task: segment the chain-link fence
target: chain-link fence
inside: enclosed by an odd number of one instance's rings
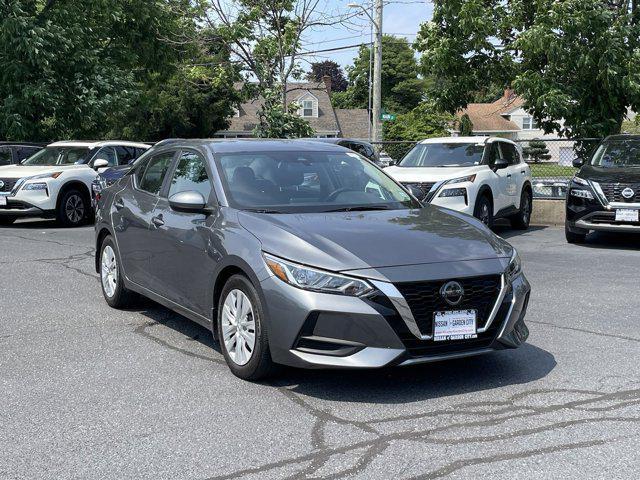
[[[539,139],[515,140],[521,149],[524,159],[531,167],[533,182],[534,198],[564,198],[570,180],[577,170],[573,165],[574,158],[587,158],[600,142],[599,138],[579,138],[570,140],[566,139]],[[416,142],[412,141],[384,141],[382,142],[373,142],[381,153],[386,153],[391,160],[398,162],[412,149]]]

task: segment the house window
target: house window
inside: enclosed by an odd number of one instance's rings
[[[531,130],[538,129],[538,127],[537,123],[533,117],[529,116],[525,117],[523,117],[523,127],[522,125],[523,130]]]
[[[314,108],[313,101],[311,100],[304,100],[302,103],[302,116],[305,117],[313,117],[314,115]]]

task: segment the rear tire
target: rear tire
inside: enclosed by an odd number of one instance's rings
[[[58,222],[65,227],[76,227],[81,225],[85,222],[90,210],[90,203],[85,194],[78,190],[74,189],[70,189],[62,194],[57,208],[56,217]]]
[[[493,225],[493,207],[492,202],[488,195],[489,194],[484,193],[476,200],[476,204],[474,208],[474,216],[478,219],[488,227],[491,228]]]
[[[234,375],[245,380],[255,381],[267,377],[273,373],[275,367],[270,354],[267,329],[264,312],[258,293],[252,283],[244,275],[234,275],[226,283],[217,302],[218,306],[216,325],[220,347],[229,368]]]
[[[513,228],[524,230],[529,228],[532,210],[532,195],[530,191],[525,188],[521,194],[520,207],[520,211],[516,214],[510,217],[510,221]]]
[[[12,225],[15,221],[17,219],[10,217],[0,217],[0,226],[8,226]]]
[[[566,241],[571,244],[581,244],[585,242],[588,232],[584,231],[575,232],[570,230],[568,226],[565,223],[565,233]]]
[[[100,252],[99,271],[102,290],[104,298],[110,307],[118,309],[128,308],[134,305],[139,298],[137,294],[127,289],[124,285],[122,271],[116,251],[115,243],[109,234],[104,239],[100,247]]]

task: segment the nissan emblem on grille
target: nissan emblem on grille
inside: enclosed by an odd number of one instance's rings
[[[5,185],[4,181],[0,180],[0,190],[2,190],[3,189]]]
[[[628,187],[621,192],[621,193],[624,198],[628,200],[629,199],[633,198],[635,195],[635,194],[634,190]]]
[[[451,281],[442,286],[440,294],[445,301],[449,304],[453,306],[458,305],[462,301],[464,294],[464,290],[461,284],[455,281]]]

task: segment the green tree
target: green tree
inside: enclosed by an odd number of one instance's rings
[[[141,78],[161,71],[174,56],[177,48],[159,39],[159,34],[168,36],[183,29],[189,20],[174,13],[173,6],[186,4],[186,0],[95,0],[88,2],[65,0],[34,1],[30,0],[0,0],[0,137],[12,139],[47,140],[73,137],[82,138],[103,136],[113,115],[128,110],[134,97]]]
[[[307,79],[311,81],[315,81],[319,82],[322,81],[324,76],[331,76],[331,88],[332,92],[343,92],[347,89],[348,83],[343,71],[339,64],[330,60],[326,60],[321,62],[315,62],[311,63],[311,70],[307,74]]]
[[[429,94],[440,108],[453,112],[465,106],[483,91],[489,92],[497,85],[512,85],[525,100],[525,105],[545,131],[557,131],[564,136],[579,137],[598,137],[618,132],[628,106],[637,109],[640,105],[640,83],[637,73],[640,69],[639,26],[640,10],[636,1],[612,2],[601,0],[540,0],[533,2],[526,0],[437,0],[434,5],[433,20],[421,25],[416,48],[423,53],[421,63],[423,74],[435,79]]]
[[[461,117],[459,121],[459,132],[461,136],[471,136],[473,129],[473,124],[468,114],[464,113]]]
[[[382,84],[382,98],[383,108],[390,113],[405,113],[416,107],[423,99],[425,83],[418,75],[418,67],[413,50],[406,39],[385,35],[383,39]],[[350,85],[344,95],[338,97],[337,101],[341,108],[367,108],[369,95],[370,48],[363,45],[354,61],[354,65],[347,68]]]
[[[314,133],[308,121],[297,114],[298,105],[292,104],[283,109],[278,90],[273,91],[267,91],[264,93],[263,106],[258,112],[259,122],[258,126],[254,129],[254,136],[262,138],[294,138],[311,137]]]
[[[449,136],[448,130],[451,126],[454,120],[452,115],[440,111],[432,104],[427,102],[423,102],[409,112],[398,115],[395,121],[391,122],[385,122],[383,126],[385,140],[396,141],[407,141],[407,143],[385,145],[386,152],[394,159],[399,160],[413,147],[413,143],[427,138],[441,136]]]
[[[523,148],[523,152],[526,161],[537,163],[544,161],[550,160],[551,156],[548,149],[546,144],[543,140],[539,139],[534,139],[529,141],[527,146]]]

